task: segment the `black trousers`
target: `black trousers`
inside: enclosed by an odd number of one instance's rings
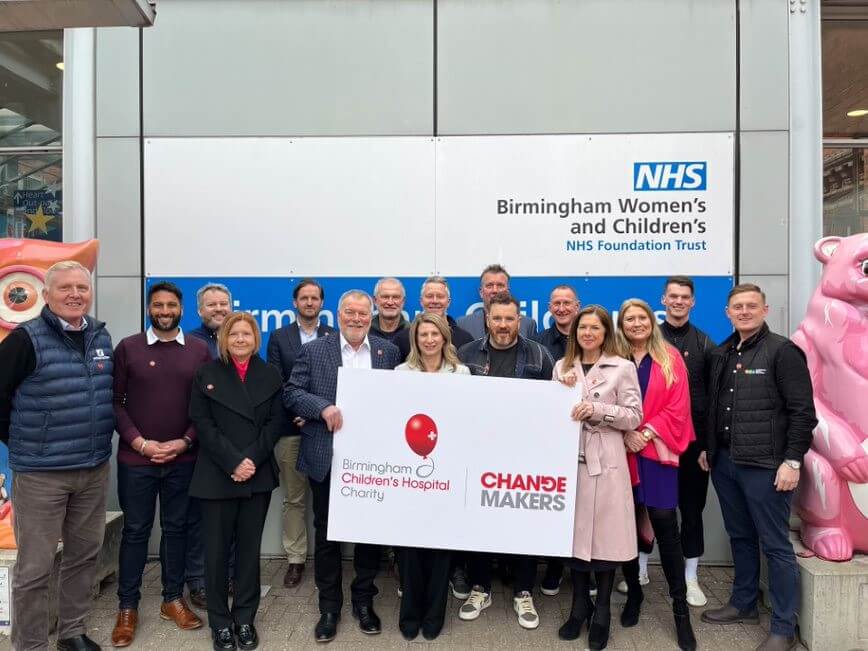
[[[207,596],[209,626],[213,629],[253,623],[260,601],[260,554],[262,534],[271,497],[271,492],[255,493],[247,498],[217,500],[201,499],[202,531],[205,542],[205,585]],[[230,611],[228,591],[228,570],[230,559],[230,548],[235,539],[235,583],[233,603]]]
[[[420,627],[430,636],[436,636],[442,628],[444,622],[448,596],[451,560],[451,552],[446,550],[400,547],[396,547],[395,552],[400,574],[402,594],[399,613],[399,628],[404,632],[416,633]]]
[[[674,607],[679,608],[686,604],[686,583],[684,573],[684,558],[681,547],[676,509],[668,509],[648,508],[648,515],[656,538],[659,543],[661,563],[669,588],[669,593],[673,601]],[[641,590],[639,579],[639,564],[637,558],[623,564],[622,568],[625,579],[628,585],[628,598],[632,594],[637,595]]]
[[[514,595],[524,591],[533,592],[536,575],[537,557],[525,555],[500,555],[499,559],[508,561],[512,567],[514,575],[513,582]],[[492,575],[492,561],[495,555],[490,553],[482,552],[468,552],[468,580],[471,585],[480,585],[486,593],[491,591]]]
[[[678,472],[679,496],[679,509],[681,517],[681,541],[683,552],[685,558],[697,558],[702,556],[704,552],[704,533],[702,516],[706,503],[709,479],[710,473],[704,471],[698,464],[698,458],[701,451],[698,443],[694,440],[680,457]]]
[[[315,582],[319,593],[319,605],[321,613],[340,613],[343,603],[341,542],[329,540],[327,530],[330,488],[330,474],[321,483],[309,477],[312,495],[315,534],[314,567]],[[374,597],[378,592],[374,583],[379,567],[381,555],[381,546],[357,543],[354,548],[354,567],[356,575],[351,585],[351,598],[354,605],[371,605]]]

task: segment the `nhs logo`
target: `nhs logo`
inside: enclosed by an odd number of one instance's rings
[[[677,162],[672,161],[668,162],[633,162],[633,190],[638,191],[691,191],[706,190],[707,180],[707,161],[687,161]]]

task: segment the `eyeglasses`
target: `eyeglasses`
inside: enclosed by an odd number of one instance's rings
[[[372,314],[368,311],[361,311],[355,310],[343,309],[342,313],[346,318],[351,319],[368,319]]]

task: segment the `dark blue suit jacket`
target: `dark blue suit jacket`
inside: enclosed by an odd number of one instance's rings
[[[294,364],[291,375],[284,388],[283,400],[286,408],[306,420],[302,433],[297,469],[317,481],[323,481],[330,473],[333,449],[333,436],[322,419],[321,412],[327,407],[335,404],[338,370],[342,364],[339,335],[335,333],[302,346]],[[371,369],[392,369],[401,362],[398,348],[388,341],[369,334],[368,338],[371,349]]]
[[[298,354],[302,346],[298,322],[293,322],[292,324],[279,328],[271,334],[267,348],[267,362],[278,368],[284,383],[289,379]],[[300,435],[300,430],[292,421],[295,415],[287,412],[287,426],[286,435],[295,436]],[[335,329],[327,325],[321,323],[317,328],[317,340],[336,333]]]

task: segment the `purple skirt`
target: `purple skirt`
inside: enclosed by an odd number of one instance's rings
[[[675,509],[678,505],[678,466],[665,465],[637,454],[639,482],[638,486],[634,487],[634,500],[636,504],[642,504],[648,507],[664,509]]]

